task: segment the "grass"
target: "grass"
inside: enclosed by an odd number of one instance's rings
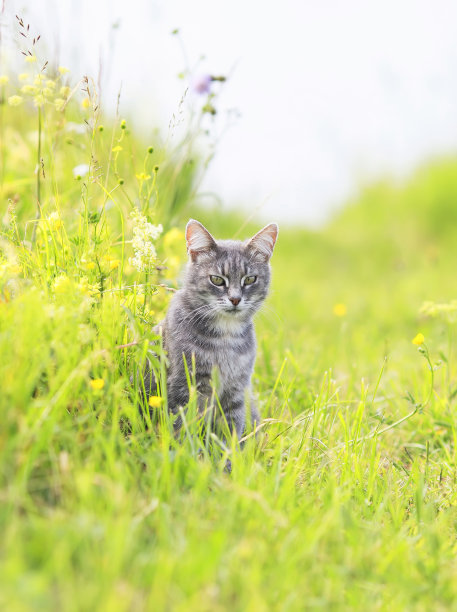
[[[63,111],[56,108],[52,94],[37,112],[27,100],[15,108],[6,102],[18,88],[13,77],[2,85],[2,116],[0,311],[0,467],[0,605],[7,610],[301,610],[305,609],[404,610],[453,610],[456,598],[456,428],[455,289],[457,161],[444,159],[422,169],[402,186],[387,181],[367,188],[320,232],[282,228],[272,263],[274,275],[271,298],[257,321],[258,353],[254,384],[264,422],[257,442],[250,436],[241,452],[234,446],[209,454],[191,414],[181,440],[175,440],[164,405],[148,429],[138,414],[139,398],[128,379],[148,355],[152,324],[162,316],[184,259],[183,222],[194,214],[219,238],[235,236],[248,215],[196,210],[190,206],[198,175],[198,159],[189,147],[199,134],[186,134],[186,147],[141,143],[120,118],[103,124],[91,82],[82,82]],[[133,210],[141,210],[150,222],[164,225],[164,232],[154,243],[158,258],[140,272],[132,264]],[[227,454],[232,458],[232,475],[223,472]],[[421,331],[426,345],[415,346],[411,341]],[[241,233],[245,237],[259,227],[248,224]],[[421,312],[424,301],[435,302]],[[63,79],[49,70],[51,80]]]

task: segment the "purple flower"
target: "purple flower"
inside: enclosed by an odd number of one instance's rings
[[[207,74],[203,74],[194,78],[192,84],[192,88],[195,93],[201,94],[205,94],[210,92],[211,83],[213,79],[212,79],[211,75]]]

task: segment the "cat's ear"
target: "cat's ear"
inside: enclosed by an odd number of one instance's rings
[[[278,233],[278,227],[276,223],[271,223],[258,232],[255,236],[250,239],[247,244],[247,248],[252,251],[256,259],[263,262],[268,262],[272,255]]]
[[[215,241],[211,235],[202,224],[195,220],[191,219],[187,224],[185,233],[188,253],[192,260],[195,261],[198,256],[202,254],[206,254],[217,247]]]

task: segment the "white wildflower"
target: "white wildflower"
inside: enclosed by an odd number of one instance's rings
[[[84,176],[88,173],[89,169],[89,165],[87,164],[79,164],[73,168],[73,175],[75,178]]]
[[[78,134],[85,134],[87,130],[87,126],[84,124],[72,122],[67,122],[65,129],[68,132],[72,132]],[[61,91],[61,94],[65,97],[67,96]]]
[[[148,222],[146,217],[142,215],[135,209],[131,214],[134,221],[132,245],[134,252],[134,257],[129,259],[129,263],[139,271],[145,271],[150,266],[152,261],[156,259],[157,255],[153,241],[159,237],[163,230],[162,224],[154,225]]]

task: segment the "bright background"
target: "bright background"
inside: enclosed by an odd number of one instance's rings
[[[262,218],[317,224],[328,218],[330,212],[356,193],[360,185],[381,176],[403,177],[424,160],[457,150],[457,45],[456,40],[457,4],[449,0],[436,4],[415,0],[372,2],[357,0],[319,2],[283,0],[279,11],[277,3],[260,1],[168,0],[35,0],[6,1],[2,17],[4,41],[8,35],[6,27],[18,12],[43,36],[51,56],[79,71],[97,77],[100,65],[104,108],[113,110],[122,83],[121,111],[134,119],[145,135],[159,127],[165,137],[172,113],[176,111],[186,84],[176,78],[185,63],[178,39],[169,33],[179,27],[190,65],[195,66],[202,54],[207,54],[195,73],[231,74],[219,104],[221,124],[228,108],[237,108],[241,117],[223,135],[201,190],[215,193],[227,207],[258,208]]]

